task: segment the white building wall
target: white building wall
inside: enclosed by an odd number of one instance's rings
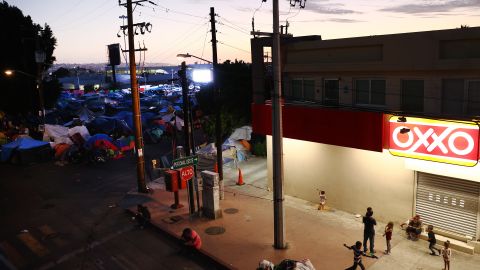
[[[318,189],[326,190],[327,205],[333,208],[353,213],[363,214],[369,206],[373,207],[376,218],[381,221],[403,222],[413,214],[414,198],[414,171],[405,169],[404,159],[392,156],[388,152],[381,153],[284,138],[283,142],[284,152],[284,194],[314,202],[318,202]],[[271,136],[267,136],[267,162],[269,185],[272,186],[272,162],[271,158],[272,142]]]

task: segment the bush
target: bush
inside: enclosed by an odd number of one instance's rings
[[[253,147],[253,154],[257,156],[267,157],[267,150],[266,141],[258,141],[260,142],[256,142]]]

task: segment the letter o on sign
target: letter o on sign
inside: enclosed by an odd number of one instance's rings
[[[404,126],[397,126],[392,133],[392,138],[394,142],[397,146],[402,148],[406,148],[412,145],[414,138],[414,137],[411,133],[411,132],[406,133],[408,137],[408,140],[405,142],[401,142],[398,138],[398,134],[399,134],[401,129],[403,128],[407,128]]]
[[[450,136],[448,140],[448,144],[451,151],[458,155],[466,155],[470,153],[473,150],[474,146],[474,141],[472,137],[468,133],[461,131],[457,131]],[[455,145],[455,140],[460,137],[464,138],[467,142],[467,146],[466,148],[462,150],[458,149]]]

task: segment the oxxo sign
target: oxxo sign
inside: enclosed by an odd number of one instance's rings
[[[479,126],[473,122],[455,122],[425,119],[408,117],[406,122],[397,122],[397,117],[391,117],[389,121],[389,150],[392,155],[433,161],[466,166],[475,166],[478,161],[479,146],[478,142],[479,130]]]

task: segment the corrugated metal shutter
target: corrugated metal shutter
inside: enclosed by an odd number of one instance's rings
[[[470,236],[476,239],[477,235],[477,225],[478,209],[480,193],[480,183],[471,181],[418,172],[416,203],[416,213],[420,215],[424,223],[441,229],[460,234]]]

